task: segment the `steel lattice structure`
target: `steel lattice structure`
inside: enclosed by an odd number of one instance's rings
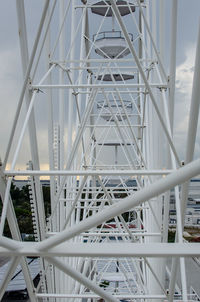
[[[171,2],[171,23],[170,50],[167,55],[163,48],[165,36],[164,19],[165,12],[164,1],[139,0],[123,1],[71,0],[45,1],[32,50],[29,55],[28,48],[24,0],[16,0],[22,67],[24,80],[5,158],[1,167],[0,189],[3,202],[0,229],[1,233],[0,256],[11,256],[10,264],[1,284],[1,299],[16,268],[20,262],[26,282],[30,301],[119,301],[174,300],[178,267],[180,268],[181,284],[181,300],[192,300],[188,292],[184,257],[200,257],[200,244],[185,243],[183,237],[184,218],[188,195],[189,180],[200,173],[200,159],[193,161],[194,149],[198,119],[200,86],[198,82],[200,77],[200,37],[197,43],[197,49],[185,161],[183,168],[173,140],[173,121],[175,97],[177,0]],[[14,176],[28,176],[35,235],[35,242],[22,242],[10,193],[11,182]],[[176,242],[168,244],[169,201],[171,189],[174,189],[177,217]],[[25,256],[40,256],[41,273],[39,286],[34,288]],[[46,217],[40,180],[41,176],[48,176],[50,180],[51,213]],[[30,161],[26,170],[16,168],[26,134],[30,139]],[[47,142],[44,156],[48,161],[48,170],[40,170],[41,151],[37,141],[41,124]],[[3,236],[6,217],[12,234],[12,240]],[[23,123],[19,124],[20,116],[23,106],[27,107]],[[167,258],[173,259],[170,272],[167,267]],[[166,274],[171,278],[167,289],[165,281]],[[34,110],[39,106],[39,121]],[[6,170],[7,162],[11,162],[10,168]],[[20,128],[19,133],[15,131],[17,124]],[[12,140],[17,137],[16,147]]]

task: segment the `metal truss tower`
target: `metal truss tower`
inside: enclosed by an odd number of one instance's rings
[[[30,55],[28,49],[24,0],[16,0],[22,67],[24,80],[7,150],[1,169],[0,189],[3,202],[0,229],[0,256],[11,256],[10,264],[1,284],[0,299],[4,293],[16,267],[20,263],[26,282],[30,301],[108,301],[173,301],[175,291],[179,288],[179,299],[185,301],[192,300],[188,291],[189,282],[185,268],[185,257],[198,257],[200,253],[200,244],[185,243],[183,237],[184,218],[188,195],[188,181],[200,173],[200,159],[193,162],[199,107],[200,38],[198,41],[185,160],[183,167],[176,149],[173,138],[173,122],[175,95],[177,0],[171,1],[171,12],[166,10],[166,1],[140,0],[101,0],[51,0],[40,1],[44,5]],[[35,238],[35,242],[22,242],[10,193],[12,177],[28,176],[29,180]],[[169,208],[170,192],[174,188],[177,217],[177,223],[175,243],[168,243]],[[34,287],[25,256],[36,256],[40,258],[41,273],[39,286]],[[45,209],[40,179],[49,176],[50,182],[51,210],[47,213]],[[165,45],[165,15],[171,16],[171,31],[169,52]],[[30,161],[27,170],[18,164],[19,155],[24,153],[25,166],[27,153]],[[13,238],[7,239],[3,234],[6,218]],[[30,152],[23,147],[28,136],[30,141]],[[42,170],[40,164],[48,161],[47,170]],[[22,109],[27,112],[22,118]],[[180,274],[179,285],[176,279]]]

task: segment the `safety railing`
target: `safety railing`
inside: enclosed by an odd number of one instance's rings
[[[104,39],[126,39],[123,36],[121,31],[104,31],[97,34],[94,34],[93,37],[93,41],[96,41]],[[133,35],[134,34],[130,33],[129,34],[131,41],[133,41]]]

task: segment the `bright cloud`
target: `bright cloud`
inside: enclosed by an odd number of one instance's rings
[[[1,107],[0,114],[1,125],[0,134],[1,145],[0,152],[0,156],[3,157],[5,152],[11,127],[14,117],[18,100],[19,93],[19,89],[21,81],[19,70],[20,64],[18,57],[18,53],[17,49],[8,49],[0,52],[0,67],[1,65],[0,72],[0,103]]]
[[[195,52],[195,46],[191,46],[186,50],[185,55],[186,57],[184,62],[179,65],[176,70],[177,79],[176,84],[176,86],[178,93],[182,93],[184,96],[185,97],[191,98],[192,85],[193,77],[194,66]]]
[[[188,128],[189,114],[191,100],[194,69],[195,56],[196,50],[196,45],[190,45],[185,52],[185,60],[177,67],[176,74],[177,79],[176,82],[176,94],[175,117],[175,121],[174,125],[175,127],[175,131],[174,136],[176,145],[181,158],[185,158],[186,146],[187,132]],[[198,142],[200,138],[197,138],[196,151],[200,145]]]

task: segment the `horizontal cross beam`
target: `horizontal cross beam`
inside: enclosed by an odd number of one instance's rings
[[[127,243],[123,242],[119,243],[72,243],[66,242],[49,249],[48,251],[42,251],[38,249],[39,243],[28,242],[24,242],[20,249],[12,250],[7,249],[3,247],[0,248],[0,256],[24,256],[59,257],[93,257],[91,258],[100,257],[112,257],[116,258],[133,257],[200,257],[200,243],[135,243]]]
[[[16,170],[8,170],[3,173],[7,176],[27,176],[31,175],[36,176],[34,175],[41,176],[59,175],[80,176],[89,175],[93,176],[98,175],[102,176],[106,175],[117,175],[124,176],[145,175],[166,175],[171,173],[175,170],[166,169],[166,170],[159,169],[161,170],[140,170],[134,169],[136,170],[132,170],[126,169],[128,170],[73,170],[75,171],[69,170],[33,170],[35,171],[29,170],[20,170],[22,171]]]

